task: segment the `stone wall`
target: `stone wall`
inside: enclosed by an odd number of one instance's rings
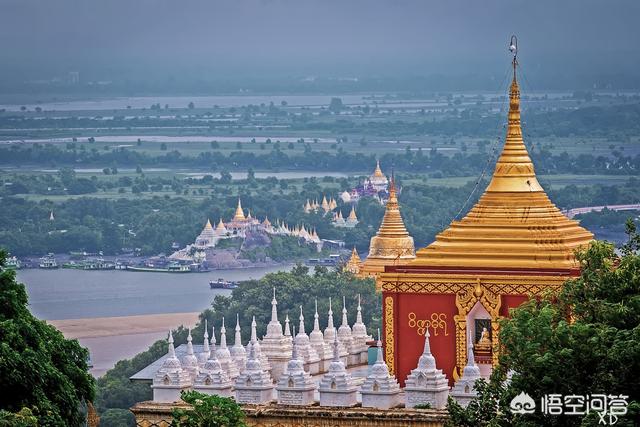
[[[351,408],[334,408],[314,406],[296,407],[271,404],[272,405],[243,405],[243,409],[247,416],[246,421],[247,425],[253,427],[284,427],[288,426],[297,427],[338,427],[342,426],[357,427],[394,427],[399,426],[422,427],[443,427],[448,417],[445,410],[422,410],[402,409],[380,410],[359,407]],[[170,425],[172,408],[177,406],[188,407],[185,403],[168,404],[158,403],[149,401],[137,403],[131,410],[135,415],[137,427],[166,427]]]

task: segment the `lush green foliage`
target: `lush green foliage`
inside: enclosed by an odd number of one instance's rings
[[[109,409],[100,415],[100,427],[114,427],[135,426],[135,418],[133,414],[130,410],[126,409]]]
[[[38,427],[38,419],[29,408],[24,408],[17,412],[11,412],[4,410],[0,410],[0,427]]]
[[[239,406],[233,399],[221,397],[216,395],[210,396],[193,391],[188,391],[181,394],[182,400],[193,407],[189,409],[175,408],[173,411],[173,420],[170,426],[179,427],[243,427],[247,425],[243,422],[244,414]]]
[[[94,391],[94,381],[89,373],[87,364],[88,352],[78,344],[77,340],[66,340],[60,332],[45,322],[37,319],[29,312],[27,295],[24,285],[16,282],[14,271],[1,269],[5,260],[5,253],[0,250],[0,335],[2,339],[0,346],[0,405],[5,411],[18,412],[27,407],[31,410],[41,426],[80,425],[83,419],[81,408],[82,403],[93,399]],[[27,426],[30,418],[28,413],[21,412],[14,417],[22,417]]]
[[[462,426],[509,425],[598,425],[598,416],[593,412],[584,417],[568,415],[543,415],[539,408],[535,413],[513,417],[507,406],[511,398],[521,392],[528,393],[537,403],[545,395],[554,393],[564,395],[582,395],[602,393],[609,395],[627,395],[629,404],[627,416],[620,419],[616,425],[631,426],[640,416],[640,382],[637,375],[640,370],[640,256],[637,252],[640,247],[640,239],[632,222],[628,222],[629,242],[622,250],[622,256],[617,256],[611,244],[596,242],[578,256],[582,269],[580,277],[568,281],[557,295],[548,295],[537,300],[530,300],[511,312],[511,317],[501,323],[500,340],[502,348],[500,357],[501,373],[493,376],[489,385],[480,385],[480,401],[464,410],[454,403],[449,404],[453,424]],[[507,387],[503,383],[505,370],[511,370],[513,375]]]

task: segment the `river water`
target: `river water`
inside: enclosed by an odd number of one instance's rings
[[[25,284],[29,296],[30,310],[36,317],[47,320],[124,316],[171,313],[198,312],[208,308],[217,294],[230,294],[230,290],[211,290],[207,282],[221,278],[232,281],[258,279],[268,273],[280,270],[286,270],[291,267],[276,266],[272,267],[225,270],[219,270],[209,273],[196,273],[182,274],[118,271],[114,270],[100,271],[88,271],[65,269],[52,270],[34,269],[18,270],[17,279]]]

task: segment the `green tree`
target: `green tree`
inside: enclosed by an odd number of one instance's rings
[[[15,271],[2,269],[5,264],[6,254],[0,250],[0,334],[2,338],[0,344],[0,407],[6,411],[20,413],[25,408],[29,408],[41,426],[78,426],[85,420],[81,408],[83,403],[92,400],[94,395],[94,380],[88,372],[87,360],[88,352],[78,344],[77,340],[67,340],[57,329],[43,321],[37,319],[29,312],[27,294],[24,286],[16,281]]]
[[[575,395],[600,394],[628,396],[628,414],[617,421],[617,426],[631,426],[640,416],[640,324],[640,238],[631,220],[626,224],[629,240],[618,256],[610,243],[596,242],[577,254],[581,267],[581,274],[578,278],[567,281],[557,295],[549,294],[539,299],[532,299],[510,312],[511,317],[501,323],[500,334],[501,350],[500,365],[502,371],[510,370],[513,374],[507,387],[501,389],[499,385],[505,377],[494,377],[481,399],[487,400],[487,394],[503,403],[521,392],[528,393],[537,403],[548,394]],[[539,409],[533,414],[521,415],[510,420],[507,413],[496,406],[470,405],[465,411],[452,401],[449,407],[453,424],[462,426],[503,425],[534,425],[539,426],[570,425],[598,425],[599,417],[594,411],[583,417],[567,415],[543,415]]]
[[[232,399],[213,395],[211,396],[193,391],[181,392],[181,397],[183,401],[191,405],[190,409],[176,408],[172,412],[173,418],[171,426],[176,427],[243,427],[247,425],[244,422],[244,414],[238,404]]]

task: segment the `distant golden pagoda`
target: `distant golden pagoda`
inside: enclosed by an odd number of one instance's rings
[[[232,221],[242,221],[246,220],[246,218],[243,211],[240,198],[238,198],[238,202],[234,217],[233,217]]]
[[[384,174],[381,169],[379,160],[377,160],[376,167],[374,171],[373,176],[377,178],[385,178],[386,180],[386,176]]]
[[[415,258],[415,250],[413,238],[408,233],[401,216],[398,203],[394,179],[392,176],[389,192],[389,198],[387,202],[384,216],[377,234],[371,238],[369,252],[368,256],[362,263],[360,268],[359,275],[363,277],[371,277],[384,271],[386,266],[400,265],[405,264],[411,261]]]
[[[344,271],[348,271],[354,274],[359,274],[360,270],[361,259],[360,258],[356,250],[355,245],[350,256],[350,257],[346,264],[344,265],[343,269]]]

